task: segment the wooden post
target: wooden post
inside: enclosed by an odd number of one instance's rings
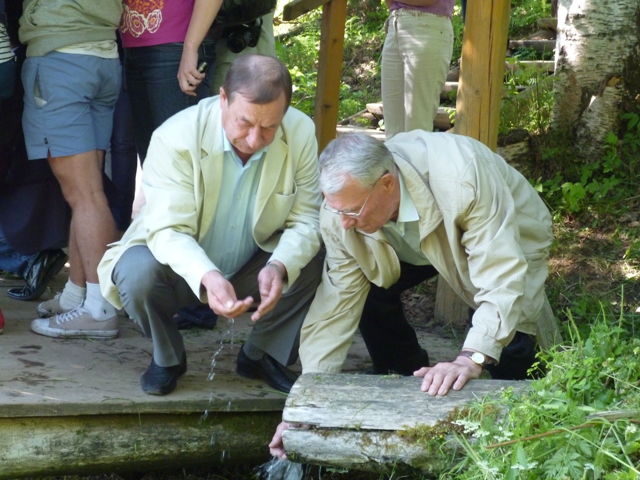
[[[508,35],[510,0],[486,0],[481,2],[472,1],[467,4],[465,27],[463,39],[460,75],[456,104],[456,112],[454,128],[455,133],[469,136],[482,142],[494,151],[497,147],[497,142],[504,74],[505,57]],[[434,318],[440,322],[445,321],[458,326],[468,326],[468,306],[451,288],[441,276],[438,281]]]
[[[339,95],[343,56],[344,35],[346,19],[347,0],[332,0],[323,5],[321,28],[321,38],[318,65],[317,85],[314,116],[319,151],[323,150],[330,141],[335,138],[338,119],[338,113]]]

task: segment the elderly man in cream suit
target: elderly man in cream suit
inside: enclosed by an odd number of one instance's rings
[[[141,379],[143,392],[161,395],[171,392],[187,368],[185,347],[173,317],[179,308],[202,301],[219,315],[232,319],[254,307],[254,327],[238,356],[237,373],[247,377],[263,377],[271,387],[288,393],[296,377],[285,367],[296,361],[299,330],[319,281],[321,264],[318,213],[321,197],[318,180],[317,147],[312,120],[289,106],[292,88],[290,74],[279,59],[251,54],[235,60],[217,97],[208,98],[170,118],[154,132],[144,168],[142,189],[147,202],[122,239],[110,247],[98,267],[104,296],[116,306],[124,309],[153,341],[153,360]]]
[[[484,145],[468,137],[417,130],[398,134],[384,144],[364,135],[346,135],[331,142],[320,157],[320,180],[325,199],[320,215],[320,227],[327,251],[323,278],[302,329],[300,350],[303,372],[340,372],[356,328],[360,329],[378,373],[390,370],[423,378],[421,389],[431,395],[445,395],[450,389],[459,390],[469,379],[477,378],[485,367],[493,378],[523,379],[535,360],[535,337],[546,300],[544,285],[548,269],[547,263],[552,237],[550,212],[525,178]],[[474,311],[471,327],[457,358],[431,366],[402,310],[400,293],[439,272]],[[270,445],[272,454],[284,457],[281,432],[289,426],[282,422]]]

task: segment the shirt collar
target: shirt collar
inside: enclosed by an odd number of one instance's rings
[[[397,223],[404,223],[419,220],[419,215],[416,207],[407,189],[401,173],[398,171],[398,177],[400,185],[400,201]]]

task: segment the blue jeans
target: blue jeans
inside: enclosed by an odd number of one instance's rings
[[[125,231],[131,222],[132,206],[135,194],[135,185],[137,165],[137,154],[136,145],[133,133],[133,123],[128,96],[123,84],[115,106],[111,142],[111,179],[114,187],[113,193],[109,199],[112,213],[118,230]]]
[[[37,257],[37,253],[33,255],[24,255],[16,251],[7,241],[1,229],[0,230],[0,270],[7,271],[24,278],[30,269],[32,261]]]
[[[211,78],[215,61],[215,41],[206,38],[199,48],[199,62],[206,61],[209,66],[204,79],[197,88],[197,97],[186,95],[180,88],[177,76],[184,43],[172,43],[155,46],[124,48],[124,62],[126,86],[129,97],[133,122],[133,130],[140,161],[144,162],[153,131],[171,116],[186,108],[197,104],[200,99],[209,96]]]

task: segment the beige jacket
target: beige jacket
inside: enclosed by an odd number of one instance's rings
[[[198,243],[208,231],[216,213],[223,165],[223,134],[218,96],[199,101],[197,106],[184,110],[169,119],[154,132],[145,164],[142,185],[146,203],[121,240],[111,245],[103,257],[98,268],[101,290],[106,299],[119,309],[121,304],[117,289],[112,280],[112,271],[124,251],[133,245],[147,245],[158,261],[169,266],[187,281],[192,290],[204,303],[208,300],[200,288],[202,276],[208,271],[218,270]],[[318,222],[318,213],[321,197],[318,178],[317,147],[314,124],[307,116],[293,108],[289,108],[265,157],[254,208],[253,236],[260,248],[273,253],[270,259],[277,259],[285,265],[288,274],[285,290],[296,281],[302,268],[318,253],[321,243]]]
[[[464,347],[477,350],[499,360],[502,349],[511,341],[516,330],[534,335],[545,297],[544,290],[549,249],[552,241],[551,218],[547,208],[526,179],[480,142],[458,135],[414,131],[398,134],[387,143],[420,216],[419,225],[422,251],[432,264],[460,296],[476,311]],[[382,231],[369,235],[352,229],[344,230],[337,215],[321,209],[320,225],[327,252],[322,282],[302,328],[300,354],[304,372],[336,372],[340,371],[359,321],[371,282],[386,288],[398,280],[400,272],[399,259]]]

